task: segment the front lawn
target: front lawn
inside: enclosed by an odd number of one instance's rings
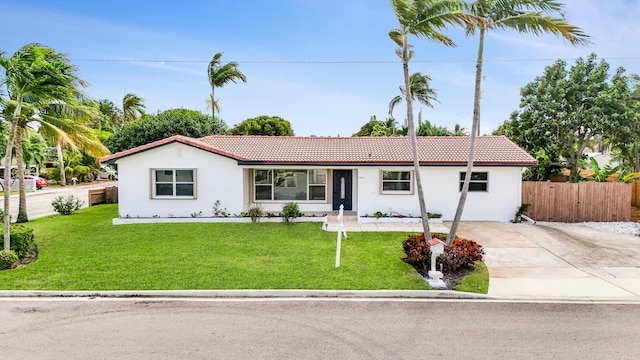
[[[321,231],[319,223],[298,223],[290,225],[275,223],[254,224],[236,223],[186,223],[111,225],[111,219],[117,216],[117,204],[96,206],[81,210],[70,216],[54,216],[29,222],[27,226],[33,228],[40,251],[38,260],[26,267],[0,271],[0,289],[58,290],[257,289],[427,289],[425,282],[410,265],[403,262],[402,242],[409,234],[388,232],[348,233],[349,239],[342,241],[342,259],[340,268],[335,268],[336,233]]]

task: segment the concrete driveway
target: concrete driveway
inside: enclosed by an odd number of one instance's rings
[[[535,299],[614,300],[624,301],[631,300],[640,301],[640,237],[629,235],[616,234],[593,229],[579,224],[514,224],[490,222],[462,222],[458,232],[458,236],[472,239],[484,246],[486,263],[490,274],[489,295],[502,298]]]

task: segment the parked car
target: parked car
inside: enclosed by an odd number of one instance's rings
[[[98,175],[98,179],[99,179],[117,180],[117,171],[107,166],[102,166]]]
[[[46,186],[48,186],[48,181],[44,178],[38,176],[30,175],[25,175],[25,179],[29,180],[34,179],[35,179],[35,185],[37,190],[41,189]]]

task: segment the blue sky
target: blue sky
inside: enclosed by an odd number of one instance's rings
[[[4,28],[0,48],[9,55],[26,43],[39,42],[68,54],[80,71],[80,76],[92,85],[85,90],[94,99],[106,98],[120,106],[124,94],[131,92],[143,97],[149,113],[182,107],[209,113],[205,103],[210,91],[206,70],[213,53],[224,52],[223,61],[237,61],[249,82],[229,85],[216,90],[223,120],[231,126],[248,118],[263,115],[280,116],[290,121],[296,135],[350,136],[374,115],[383,120],[387,115],[389,101],[399,93],[398,86],[402,84],[402,68],[387,33],[398,25],[388,0],[335,0],[157,1],[0,0]],[[594,44],[587,47],[574,47],[554,36],[522,36],[510,31],[492,33],[486,38],[481,131],[488,134],[518,109],[520,88],[543,73],[544,68],[560,58],[572,62],[593,52],[608,61],[613,69],[621,65],[630,73],[640,73],[640,0],[565,0],[567,19],[591,36]],[[447,32],[459,46],[453,49],[413,38],[416,52],[409,71],[430,74],[440,102],[432,109],[418,105],[423,117],[438,125],[452,128],[456,122],[470,129],[477,39],[465,37],[462,30],[452,29]],[[394,111],[395,118],[402,123],[406,110],[404,103]],[[150,60],[154,62],[137,62],[128,60]]]

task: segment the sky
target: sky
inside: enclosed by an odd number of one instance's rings
[[[208,63],[215,53],[223,52],[222,62],[237,61],[248,83],[229,83],[214,93],[221,107],[220,116],[230,127],[248,118],[264,115],[278,116],[288,120],[297,136],[351,136],[373,116],[383,120],[388,116],[389,100],[400,94],[399,86],[403,84],[402,66],[387,32],[399,26],[388,0],[318,0],[172,1],[0,0],[3,28],[0,38],[0,49],[9,55],[25,44],[38,42],[67,54],[79,70],[79,76],[91,85],[84,90],[92,99],[109,99],[120,107],[125,94],[132,92],[145,99],[146,111],[151,114],[174,108],[185,108],[209,113],[206,103],[210,93],[207,72]],[[611,75],[618,66],[624,67],[629,75],[640,73],[640,0],[564,0],[566,20],[591,36],[592,45],[575,47],[555,36],[520,35],[513,31],[491,32],[485,40],[481,126],[481,133],[489,134],[519,108],[520,88],[544,73],[544,68],[561,58],[570,65],[594,52],[611,65]],[[477,37],[466,37],[462,29],[450,29],[445,32],[457,43],[456,49],[412,37],[415,52],[409,71],[431,75],[431,86],[438,91],[438,102],[431,108],[415,103],[416,113],[422,111],[422,119],[452,129],[456,123],[471,128]],[[393,113],[398,122],[404,123],[406,108],[404,101]]]

